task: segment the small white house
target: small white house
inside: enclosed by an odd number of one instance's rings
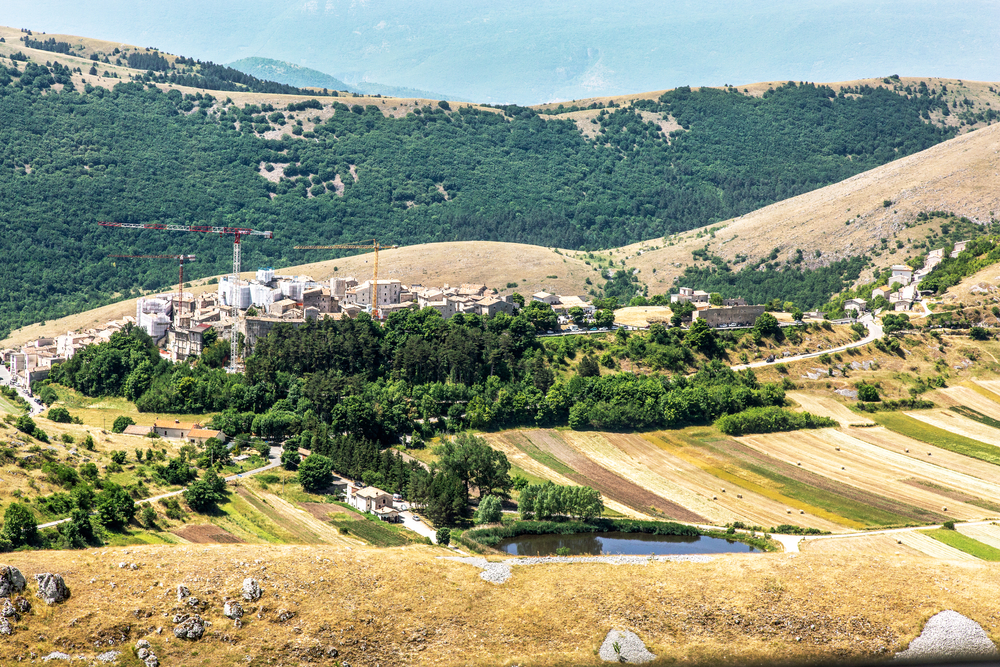
[[[911,267],[904,265],[894,265],[891,267],[892,273],[892,277],[890,281],[890,284],[897,282],[904,286],[909,284],[911,282],[913,274],[913,270]]]
[[[844,311],[853,310],[857,313],[864,313],[867,309],[867,302],[862,299],[853,298],[845,301],[844,306]]]
[[[398,520],[399,511],[395,509],[392,495],[375,487],[360,487],[352,483],[347,486],[347,503],[360,511],[374,514],[383,520],[392,521]]]

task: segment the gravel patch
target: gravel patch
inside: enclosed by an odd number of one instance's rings
[[[998,655],[997,649],[980,624],[954,611],[947,610],[939,613],[928,620],[920,636],[913,640],[907,649],[896,654],[895,659],[910,662],[933,660],[975,659],[994,658]]]
[[[540,557],[526,557],[497,562],[490,562],[482,557],[444,557],[445,559],[463,563],[477,567],[483,570],[480,574],[481,578],[492,583],[501,584],[511,577],[511,566],[532,565],[554,563],[604,563],[616,565],[646,565],[652,562],[709,562],[713,560],[713,556],[703,555],[672,555],[640,556],[610,555],[604,556],[567,557],[560,556]]]
[[[648,651],[643,641],[634,633],[630,631],[621,631],[612,629],[607,635],[599,650],[599,657],[606,662],[623,662],[631,664],[639,664],[652,661],[657,656]],[[619,651],[615,652],[615,643],[618,644]]]

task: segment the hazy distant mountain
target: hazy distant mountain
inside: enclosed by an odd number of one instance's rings
[[[935,76],[994,81],[1000,79],[1000,4],[993,0],[769,0],[616,0],[509,0],[437,0],[433,3],[390,0],[222,0],[213,3],[191,0],[156,3],[131,0],[89,0],[85,2],[40,0],[4,3],[2,22],[14,26],[133,43],[215,62],[229,62],[255,56],[276,59],[323,71],[351,85],[364,80],[441,92],[483,102],[514,102],[525,104],[697,85],[743,84],[758,81],[841,81],[889,74]]]
[[[368,94],[380,94],[384,96],[460,101],[470,101],[451,95],[398,86],[393,86],[367,82],[349,84],[324,72],[283,61],[259,57],[249,57],[227,64],[232,68],[263,80],[273,81],[302,88],[311,87]]]

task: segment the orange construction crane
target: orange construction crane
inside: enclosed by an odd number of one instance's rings
[[[239,369],[238,358],[239,286],[239,278],[241,259],[241,236],[259,236],[269,239],[273,238],[273,231],[262,231],[246,228],[200,225],[180,225],[152,223],[148,224],[142,224],[107,222],[98,222],[100,226],[144,230],[216,233],[221,237],[234,236],[233,257],[233,272],[231,280],[231,316],[232,320],[231,349],[229,372],[236,373]]]
[[[108,255],[109,258],[130,258],[153,259],[170,259],[179,260],[179,276],[177,320],[179,324],[179,313],[183,296],[183,287],[184,283],[183,274],[183,268],[185,261],[195,261],[196,255]]]
[[[383,245],[378,243],[374,238],[371,243],[359,244],[314,245],[310,246],[295,246],[294,249],[299,250],[318,250],[341,249],[368,249],[374,251],[374,281],[372,301],[372,307],[377,319],[381,319],[380,312],[377,307],[378,293],[378,273],[379,261],[378,254],[380,250],[395,249],[400,246],[394,245]]]

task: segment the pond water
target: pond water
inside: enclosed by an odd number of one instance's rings
[[[502,541],[496,548],[511,555],[522,556],[554,556],[559,548],[566,547],[571,555],[676,555],[756,552],[760,550],[740,542],[705,536],[694,536],[658,535],[639,533],[606,532],[563,535],[548,534],[544,535],[524,535]]]

